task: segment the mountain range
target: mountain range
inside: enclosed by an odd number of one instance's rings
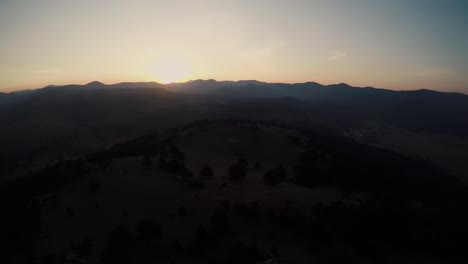
[[[10,163],[6,160],[29,160],[35,157],[49,157],[53,159],[77,155],[124,140],[155,131],[161,131],[201,119],[233,118],[277,122],[297,127],[313,127],[342,134],[348,130],[371,123],[401,128],[420,133],[444,134],[464,137],[468,136],[468,94],[438,92],[429,90],[397,91],[365,87],[355,87],[345,84],[323,85],[313,82],[292,84],[259,82],[254,80],[236,81],[195,80],[183,83],[162,84],[154,82],[122,83],[107,85],[100,82],[93,82],[83,85],[49,86],[39,89],[0,94],[0,143],[3,147],[0,151],[0,163]]]

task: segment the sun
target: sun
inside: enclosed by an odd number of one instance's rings
[[[191,70],[187,63],[180,59],[176,57],[172,56],[166,56],[160,57],[149,67],[149,73],[151,78],[159,82],[166,84],[176,82],[180,82],[187,81],[191,76]]]

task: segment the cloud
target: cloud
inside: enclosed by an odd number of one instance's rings
[[[338,61],[343,59],[349,55],[344,51],[342,50],[333,50],[329,52],[328,60],[331,61]]]

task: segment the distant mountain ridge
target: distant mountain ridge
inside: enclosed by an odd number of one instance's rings
[[[103,91],[123,90],[128,92],[118,94],[126,97],[125,102],[131,97],[138,98],[144,93],[151,93],[145,102],[156,96],[160,97],[157,101],[165,101],[169,95],[177,103],[178,98],[190,98],[198,102],[200,100],[208,102],[226,102],[239,100],[278,99],[295,99],[306,103],[335,105],[340,108],[346,107],[346,111],[362,120],[384,122],[411,129],[429,131],[433,133],[447,133],[468,136],[468,95],[457,93],[441,92],[424,89],[411,91],[399,91],[369,87],[354,87],[344,83],[328,85],[323,85],[315,82],[297,83],[269,83],[252,80],[236,81],[219,81],[211,80],[195,80],[182,83],[161,84],[156,82],[127,82],[108,85],[96,81],[83,85],[50,86],[39,89],[12,93],[0,94],[0,110],[11,107],[25,101],[32,100],[34,106],[36,103],[34,97],[41,93],[41,100],[48,100],[47,95],[55,95],[61,93],[92,91],[104,96]],[[141,89],[152,90],[153,92],[136,91]],[[93,94],[87,93],[86,98],[92,98]],[[79,100],[80,96],[78,95],[74,100]]]
[[[422,93],[451,94],[455,94],[468,97],[466,94],[455,92],[443,92],[426,89],[412,90],[395,90],[371,87],[355,87],[344,83],[325,85],[315,82],[293,83],[270,83],[253,80],[227,81],[219,81],[212,79],[198,79],[185,82],[164,84],[154,82],[125,82],[113,84],[105,84],[96,80],[83,85],[72,84],[68,85],[49,85],[45,87],[31,90],[17,91],[8,93],[0,92],[2,96],[13,94],[36,91],[47,89],[92,88],[96,89],[103,88],[119,88],[123,89],[146,88],[162,88],[177,92],[202,94],[211,93],[222,93],[224,89],[225,91],[237,86],[237,91],[234,92],[238,95],[245,95],[242,93],[250,92],[244,88],[250,88],[265,89],[265,93],[276,91],[283,89],[278,95],[289,97],[293,97],[297,93],[299,89],[310,89],[318,89],[318,90],[327,88],[334,89],[359,89],[368,91],[373,90],[382,92],[399,93],[413,93],[417,92]],[[284,90],[284,88],[294,88],[289,90]],[[226,93],[232,93],[235,91],[230,91]]]
[[[62,156],[67,156],[73,151],[85,151],[156,131],[169,129],[202,119],[234,118],[278,122],[297,127],[311,127],[328,129],[339,133],[371,123],[387,125],[424,133],[456,135],[462,137],[468,137],[468,95],[427,90],[407,91],[395,91],[368,87],[358,88],[345,84],[323,85],[312,82],[292,84],[259,82],[254,80],[236,81],[195,80],[183,83],[162,84],[154,82],[122,83],[107,85],[100,82],[93,82],[83,85],[48,86],[40,89],[9,93],[0,93],[0,160],[17,158],[26,159],[39,156],[43,157],[47,153],[58,153]]]
[[[399,91],[369,87],[354,87],[344,83],[328,85],[323,85],[315,82],[297,83],[290,84],[286,83],[269,83],[252,80],[238,81],[219,81],[211,80],[195,80],[182,83],[161,84],[156,82],[126,82],[108,85],[96,81],[83,85],[48,86],[40,89],[0,94],[0,108],[6,104],[14,104],[38,93],[63,92],[69,90],[109,90],[118,89],[122,90],[137,89],[154,89],[165,92],[199,96],[206,96],[211,99],[221,100],[294,98],[306,102],[330,103],[353,108],[354,111],[380,115],[384,112],[390,112],[411,115],[416,112],[432,112],[437,115],[441,112],[446,112],[449,119],[455,117],[468,116],[468,95],[458,93],[433,91],[427,89],[407,91]],[[401,111],[408,111],[406,114]]]

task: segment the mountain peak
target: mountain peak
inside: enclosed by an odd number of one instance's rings
[[[352,87],[352,86],[346,83],[339,83],[338,86],[347,87]]]
[[[91,82],[85,85],[86,86],[105,86],[105,84],[101,82],[97,81],[92,81],[94,82]]]
[[[213,79],[195,79],[197,80],[192,80],[185,82],[188,83],[217,83],[217,81]]]
[[[354,87],[346,83],[337,83],[339,84],[334,84],[328,85],[326,86],[333,88],[333,87],[338,88],[352,88]]]

